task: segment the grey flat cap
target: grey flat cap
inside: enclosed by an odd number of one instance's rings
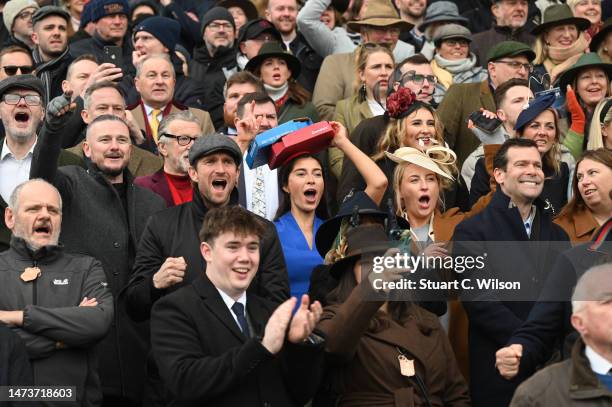
[[[215,133],[210,135],[205,135],[197,139],[194,143],[189,152],[189,161],[192,166],[202,157],[218,152],[226,152],[232,157],[239,167],[242,162],[242,153],[236,142],[230,137],[224,134],[219,133]]]
[[[45,94],[43,83],[41,80],[33,75],[16,75],[5,78],[7,79],[0,81],[0,98],[8,91],[14,89],[27,89],[35,91],[42,97],[44,98]]]
[[[471,33],[469,29],[461,25],[452,23],[445,25],[439,28],[436,32],[433,39],[434,43],[437,47],[440,46],[441,42],[447,39],[456,38],[461,38],[466,40],[470,43],[472,41],[471,37]]]
[[[35,12],[32,17],[32,24],[34,25],[38,22],[51,15],[58,16],[64,19],[68,23],[70,22],[71,18],[70,14],[62,7],[54,6],[44,6]]]

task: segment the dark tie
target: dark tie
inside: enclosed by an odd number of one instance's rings
[[[231,308],[234,313],[236,316],[242,332],[247,338],[251,336],[250,335],[249,329],[245,315],[244,305],[238,302],[235,302],[233,306]]]

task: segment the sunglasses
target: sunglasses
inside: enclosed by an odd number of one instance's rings
[[[31,74],[34,70],[34,66],[20,66],[9,65],[2,67],[2,68],[8,76],[12,76],[16,75],[18,70],[22,75],[28,74]]]

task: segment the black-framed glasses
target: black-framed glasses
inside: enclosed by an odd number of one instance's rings
[[[30,95],[8,94],[3,94],[2,99],[6,104],[11,105],[15,105],[19,104],[22,98],[28,106],[37,106],[41,105],[42,99],[40,95]]]
[[[421,86],[426,79],[434,87],[437,82],[437,77],[434,75],[429,75],[417,74],[416,71],[409,71],[403,74],[399,82],[403,88],[409,82],[414,82],[417,86]]]
[[[23,19],[21,20],[31,19],[34,13],[33,11],[23,11],[18,14],[17,14],[16,18]]]
[[[171,138],[176,139],[178,144],[181,146],[186,146],[196,141],[197,137],[194,137],[182,135],[175,135],[168,133],[164,133],[160,136],[163,137],[167,137]]]
[[[529,73],[533,72],[534,68],[532,64],[528,63],[521,63],[517,61],[509,61],[499,60],[493,62],[498,63],[502,63],[507,65],[511,67],[512,69],[519,70],[521,67],[525,69],[525,71]]]
[[[2,68],[8,76],[12,76],[16,75],[18,71],[23,75],[27,74],[31,74],[34,70],[34,66],[24,66],[9,65],[2,67]]]
[[[469,47],[469,41],[465,39],[452,38],[450,39],[446,39],[442,41],[450,47],[454,47],[458,46],[463,47]]]

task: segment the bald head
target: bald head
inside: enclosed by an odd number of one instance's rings
[[[18,185],[14,190],[9,200],[9,205],[5,211],[5,223],[15,237],[22,238],[31,249],[35,250],[48,245],[57,245],[61,229],[62,205],[61,197],[56,187],[41,179],[33,179]]]

